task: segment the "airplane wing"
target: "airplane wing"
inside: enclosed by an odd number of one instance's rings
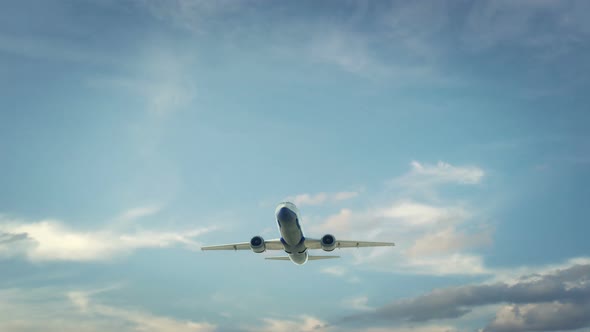
[[[360,241],[340,240],[336,240],[336,248],[349,248],[368,247],[391,246],[395,246],[395,244],[391,242],[378,242]],[[309,249],[321,249],[321,241],[318,239],[313,239],[305,238],[305,246]]]
[[[308,260],[316,260],[331,259],[340,258],[340,256],[315,256],[309,255],[308,258]],[[287,256],[274,256],[270,257],[265,257],[265,259],[270,260],[279,260],[290,261],[290,258]]]
[[[250,243],[248,242],[237,243],[220,245],[218,245],[201,247],[201,250],[251,250]],[[280,240],[281,239],[275,239],[271,240],[265,240],[265,244],[266,250],[284,250],[284,247]]]

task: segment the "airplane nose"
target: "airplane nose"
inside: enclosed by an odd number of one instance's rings
[[[286,207],[282,207],[279,211],[277,215],[277,218],[282,222],[288,222],[293,221],[297,218],[296,217],[295,213]]]

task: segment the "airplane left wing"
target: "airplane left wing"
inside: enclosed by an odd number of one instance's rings
[[[201,247],[201,250],[251,250],[250,243],[248,242],[237,243],[220,245],[218,245]],[[275,239],[271,240],[264,240],[265,244],[266,250],[284,250],[283,244],[281,243],[280,239]]]
[[[395,246],[395,243],[391,242],[376,242],[362,241],[340,240],[336,240],[336,248],[347,248],[370,247],[391,246]],[[311,239],[305,238],[305,246],[309,249],[321,249],[321,240],[317,239]]]

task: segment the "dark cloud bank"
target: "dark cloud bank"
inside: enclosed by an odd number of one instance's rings
[[[590,326],[590,264],[574,265],[566,269],[554,271],[546,274],[529,275],[521,278],[514,284],[500,283],[462,286],[435,290],[424,295],[394,302],[379,308],[374,311],[346,317],[343,322],[393,321],[422,322],[440,319],[451,319],[463,316],[478,306],[501,304],[505,305],[497,313],[495,318],[484,328],[483,332],[499,332],[572,330]]]

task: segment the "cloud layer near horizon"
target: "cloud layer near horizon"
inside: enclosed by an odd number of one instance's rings
[[[590,326],[590,264],[575,264],[561,270],[556,270],[523,276],[513,283],[500,282],[489,284],[479,284],[437,289],[420,296],[397,301],[367,312],[357,314],[346,318],[345,322],[382,320],[389,321],[424,322],[459,318],[480,307],[492,305],[500,305],[495,318],[483,330],[487,332],[571,330]]]

